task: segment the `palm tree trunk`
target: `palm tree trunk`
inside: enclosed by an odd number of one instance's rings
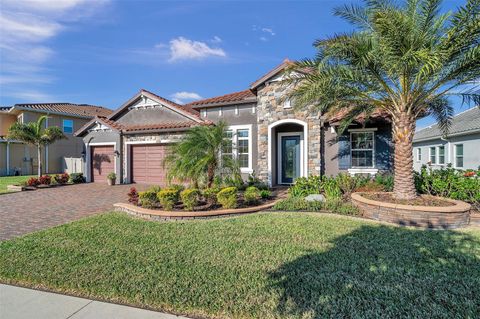
[[[394,144],[394,196],[398,199],[403,199],[410,200],[417,197],[414,181],[413,162],[413,137],[415,130],[415,121],[414,117],[406,113],[401,113],[394,117],[392,128],[393,132]]]
[[[207,188],[211,188],[213,184],[215,175],[215,166],[212,164],[210,164],[207,169]]]
[[[42,174],[42,167],[41,150],[41,146],[39,145],[37,145],[37,149],[38,165],[38,176],[39,178]]]

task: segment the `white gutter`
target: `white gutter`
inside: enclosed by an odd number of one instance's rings
[[[9,175],[10,167],[10,143],[11,142],[7,141],[6,150],[6,173],[7,177]]]
[[[413,143],[421,142],[426,141],[438,139],[444,140],[448,140],[451,136],[452,137],[467,135],[478,133],[480,133],[480,129],[476,129],[474,130],[468,131],[451,134],[447,135],[447,137],[445,138],[441,136],[435,136],[421,139],[413,140]]]

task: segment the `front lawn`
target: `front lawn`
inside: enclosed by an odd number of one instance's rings
[[[7,187],[8,185],[12,185],[24,182],[26,182],[29,178],[37,176],[35,175],[28,175],[26,176],[10,176],[0,177],[0,194],[8,192]]]
[[[213,318],[264,318],[385,317],[473,318],[480,316],[480,230],[448,231],[427,231],[402,228],[344,217],[309,213],[265,213],[225,219],[157,223],[135,219],[119,213],[107,213],[0,243],[0,281],[52,289],[75,294],[189,315]]]

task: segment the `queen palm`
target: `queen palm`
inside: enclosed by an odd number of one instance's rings
[[[480,103],[480,97],[477,83],[480,76],[480,0],[469,0],[454,13],[439,14],[441,0],[407,0],[402,4],[385,0],[366,0],[363,6],[353,5],[335,9],[334,14],[341,17],[356,27],[356,31],[319,40],[314,43],[318,53],[315,58],[297,62],[292,66],[295,71],[289,80],[296,85],[291,94],[299,107],[316,106],[323,112],[346,112],[346,116],[339,127],[342,132],[359,114],[368,118],[374,112],[380,112],[391,118],[394,146],[394,190],[396,198],[411,199],[417,196],[414,185],[412,141],[418,117],[433,115],[446,135],[454,111],[448,99],[449,95],[460,95],[465,103]]]
[[[224,122],[220,122],[215,125],[196,126],[188,130],[182,140],[177,143],[172,145],[169,154],[164,161],[164,165],[168,167],[168,175],[169,179],[176,179],[182,181],[192,180],[196,185],[200,179],[207,180],[207,187],[211,187],[214,181],[216,172],[221,168],[234,167],[234,161],[229,158],[222,157],[222,149],[229,147],[231,142],[226,135],[228,125]]]
[[[24,123],[16,122],[9,127],[8,138],[21,141],[25,143],[37,147],[38,169],[38,176],[40,177],[42,173],[42,148],[59,140],[67,138],[66,137],[58,126],[53,126],[45,128],[45,121],[47,120],[47,116],[42,116],[35,122]]]

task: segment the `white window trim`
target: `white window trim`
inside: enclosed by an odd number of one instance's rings
[[[465,165],[465,163],[462,164],[464,165],[460,167],[458,166],[457,165],[457,147],[458,145],[462,145],[463,147],[462,161],[464,162],[465,156],[465,145],[462,141],[461,143],[453,143],[454,150],[453,154],[454,154],[453,160],[454,168],[463,169],[464,169]]]
[[[444,166],[446,165],[446,149],[445,145],[440,145],[436,147],[436,155],[437,159],[436,162],[437,164],[435,165]],[[443,156],[444,158],[443,163],[440,163],[440,148],[443,147]]]
[[[253,167],[252,163],[253,159],[253,148],[252,146],[253,142],[252,129],[252,125],[250,124],[248,125],[237,125],[229,126],[228,129],[232,131],[232,150],[234,158],[237,158],[238,154],[237,149],[237,131],[240,130],[248,130],[249,134],[248,139],[248,145],[249,149],[248,158],[248,167],[246,167],[240,168],[242,174],[243,173],[252,173],[253,171]]]
[[[416,148],[416,160],[417,162],[421,162],[422,160],[422,149],[423,148],[420,147]]]
[[[223,107],[219,107],[218,117],[219,116],[220,118],[223,114]]]
[[[432,163],[430,164],[433,165],[437,165],[437,155],[438,157],[437,147],[435,146],[429,146],[429,153],[428,162]],[[432,148],[436,149],[435,150],[435,162],[433,162],[431,161],[432,155]]]
[[[74,132],[74,121],[71,119],[62,119],[62,129],[63,133],[68,134],[73,134]],[[72,127],[72,132],[65,132],[65,121],[71,121],[72,124],[71,129]]]
[[[17,122],[21,123],[22,125],[24,122],[24,115],[23,113],[17,116]]]
[[[283,106],[284,109],[291,109],[292,107],[291,99],[286,99]]]
[[[353,129],[349,130],[350,134],[350,167],[352,169],[363,169],[361,170],[370,169],[374,169],[375,167],[375,145],[376,147],[375,138],[375,132],[378,128],[372,128],[368,129]],[[352,145],[352,133],[372,133],[372,143],[373,141],[372,149],[354,149],[351,147]],[[372,150],[372,166],[353,166],[352,164],[353,158],[352,153],[354,150],[367,151]]]
[[[207,116],[207,110],[208,109],[204,108],[202,110],[203,117],[206,118]]]
[[[282,174],[281,147],[281,138],[285,136],[300,136],[300,175],[299,177],[303,176],[304,168],[304,152],[302,151],[304,148],[304,136],[303,132],[299,131],[300,132],[290,132],[278,133],[277,136],[277,155],[278,160],[277,175],[279,180],[277,180],[277,184],[282,185],[290,185],[290,183],[284,183],[282,182],[283,178]]]

